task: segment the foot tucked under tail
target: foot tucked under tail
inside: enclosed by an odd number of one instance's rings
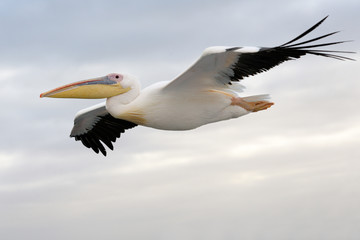
[[[250,96],[241,98],[239,97],[234,97],[231,104],[239,106],[251,112],[256,112],[270,108],[274,103],[267,101],[266,100],[270,98],[269,95],[256,95],[254,96]]]

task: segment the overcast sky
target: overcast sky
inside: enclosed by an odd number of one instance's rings
[[[243,83],[247,88],[244,95],[269,93],[275,103],[271,109],[236,119],[208,125],[191,131],[172,132],[140,127],[127,131],[115,144],[115,151],[109,152],[106,158],[93,152],[69,137],[76,111],[101,101],[96,100],[40,99],[39,93],[67,83],[115,72],[131,73],[139,78],[144,86],[160,81],[173,79],[195,61],[206,47],[217,45],[234,46],[274,46],[290,40],[326,16],[331,15],[311,37],[342,30],[329,40],[356,40],[331,48],[337,50],[359,51],[360,42],[359,17],[360,4],[359,0],[305,0],[299,1],[279,0],[241,1],[237,0],[183,1],[145,1],[1,0],[0,5],[0,103],[1,107],[0,172],[0,235],[2,240],[26,239],[31,240],[47,239],[58,240],[69,239],[86,240],[145,239],[149,240],[222,239],[239,240],[286,239],[358,239],[360,234],[360,109],[359,61],[340,61],[311,56],[285,63],[270,71],[247,79]],[[359,54],[352,54],[353,58],[359,60]]]

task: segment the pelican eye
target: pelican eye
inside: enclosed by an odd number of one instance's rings
[[[118,79],[119,77],[119,75],[117,75],[114,77]]]

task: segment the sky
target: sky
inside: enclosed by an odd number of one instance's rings
[[[114,72],[129,73],[138,77],[144,87],[156,82],[175,78],[196,60],[205,48],[211,46],[275,46],[287,42],[326,16],[331,15],[311,36],[316,36],[339,30],[338,34],[330,37],[330,41],[355,40],[330,49],[360,52],[359,16],[360,4],[359,0],[245,1],[232,0],[188,1],[145,1],[1,0],[0,5],[0,104],[1,108],[0,169],[0,235],[3,240],[26,239],[78,240],[153,239],[227,239],[231,240],[290,239],[357,239],[360,234],[360,144],[360,112],[358,107],[360,92],[359,53],[349,56],[359,61],[341,61],[312,56],[285,63],[265,73],[245,79],[242,83],[247,87],[244,96],[268,93],[275,104],[271,109],[235,119],[207,125],[191,131],[176,132],[137,127],[122,135],[106,158],[93,152],[69,137],[76,111],[102,101],[96,100],[52,99],[40,99],[38,94],[65,84]]]

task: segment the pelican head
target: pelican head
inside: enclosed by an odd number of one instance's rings
[[[108,98],[122,94],[127,92],[132,89],[131,83],[132,79],[122,74],[116,73],[112,73],[105,76],[86,80],[80,81],[62,86],[49,91],[45,92],[40,95],[41,98],[45,97],[60,98],[76,98],[91,99]]]

